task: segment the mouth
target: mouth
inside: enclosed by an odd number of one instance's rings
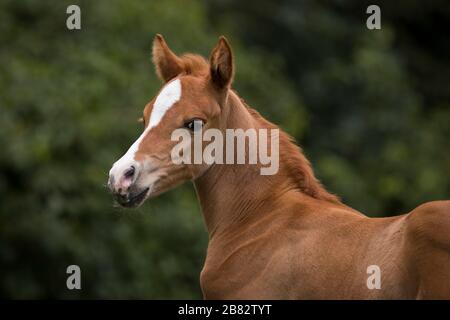
[[[130,195],[128,198],[124,199],[120,197],[116,199],[119,204],[124,207],[129,208],[134,208],[138,206],[143,203],[143,202],[147,196],[148,192],[150,188],[147,187],[142,191],[134,195]]]

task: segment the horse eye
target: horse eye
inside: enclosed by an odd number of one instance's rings
[[[184,127],[194,132],[199,130],[202,128],[204,121],[200,119],[193,119],[191,120],[190,120],[184,124]]]
[[[143,124],[145,128],[145,118],[144,117],[140,117],[138,120],[138,122]]]

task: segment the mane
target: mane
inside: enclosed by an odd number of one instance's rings
[[[309,160],[305,156],[302,149],[295,142],[293,138],[274,124],[265,119],[259,112],[247,105],[243,99],[238,96],[241,101],[253,118],[261,123],[266,127],[275,129],[279,129],[280,153],[280,162],[284,165],[288,172],[288,174],[294,184],[298,189],[300,191],[314,198],[335,203],[341,203],[339,198],[336,195],[329,193],[315,176]]]

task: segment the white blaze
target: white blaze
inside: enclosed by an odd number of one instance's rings
[[[123,156],[117,161],[114,164],[110,171],[110,174],[116,174],[120,175],[134,163],[134,157],[139,147],[140,142],[143,140],[150,130],[158,125],[167,111],[177,102],[181,99],[181,84],[180,79],[175,79],[165,86],[157,97],[155,101],[148,126],[144,131]]]
[[[181,83],[179,79],[175,79],[164,87],[163,89],[156,99],[154,105],[150,118],[149,125],[147,129],[150,129],[158,125],[161,120],[167,111],[180,99],[181,95]]]

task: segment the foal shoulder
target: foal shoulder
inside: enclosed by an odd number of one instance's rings
[[[407,230],[412,240],[431,242],[436,245],[442,246],[450,250],[450,201],[434,201],[423,204],[411,211],[406,217],[406,222]]]

